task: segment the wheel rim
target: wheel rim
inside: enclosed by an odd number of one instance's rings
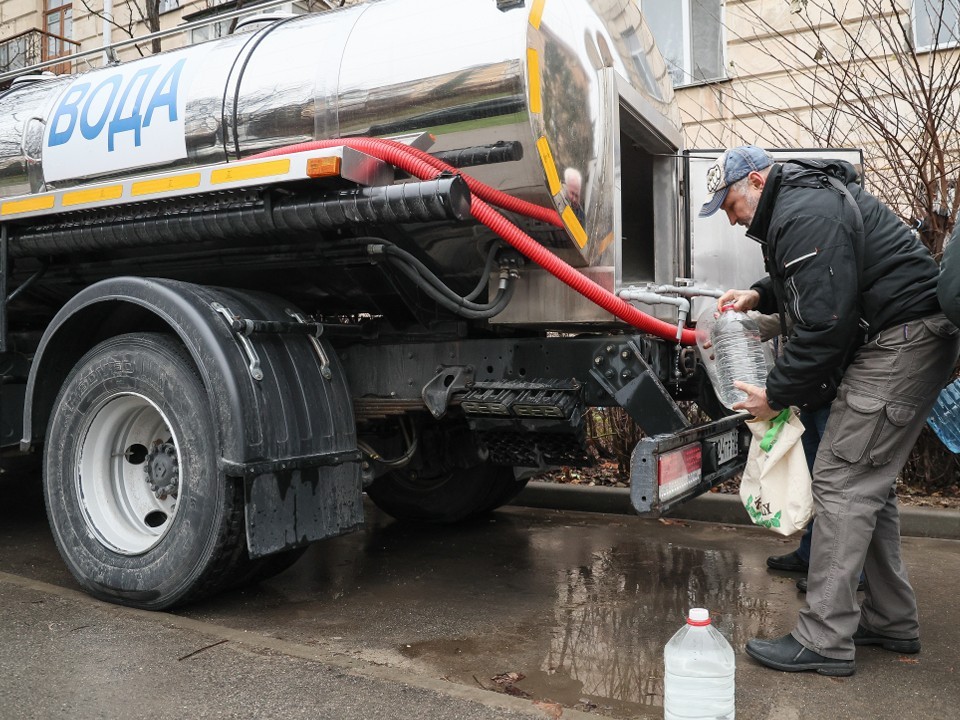
[[[150,399],[134,393],[122,393],[108,398],[97,407],[83,432],[75,475],[80,503],[88,528],[102,543],[120,554],[135,555],[146,552],[158,544],[168,531],[175,517],[179,492],[180,446],[165,415]]]

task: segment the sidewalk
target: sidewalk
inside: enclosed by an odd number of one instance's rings
[[[629,497],[629,489],[598,486],[588,486],[532,481],[512,503],[520,506],[621,514],[634,514]],[[747,525],[751,524],[737,494],[706,493],[670,511],[668,515],[674,518],[724,524]],[[908,506],[900,504],[901,532],[902,536],[950,539],[960,539],[960,511],[952,509],[939,509]]]

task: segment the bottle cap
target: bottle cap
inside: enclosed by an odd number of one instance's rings
[[[710,615],[708,610],[704,608],[690,608],[687,619],[687,624],[699,627],[710,625],[711,623]]]
[[[728,311],[735,310],[736,305],[733,303],[728,303],[730,304],[723,305],[721,309],[721,311],[725,312]]]

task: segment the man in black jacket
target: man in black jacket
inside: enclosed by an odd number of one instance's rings
[[[940,267],[940,275],[938,283],[938,296],[941,307],[949,319],[956,324],[960,324],[960,225],[958,225],[946,245],[943,254]]]
[[[810,410],[832,403],[814,468],[813,485],[816,525],[809,568],[807,602],[792,633],[774,640],[750,640],[746,652],[766,666],[788,671],[812,670],[829,676],[853,675],[855,645],[873,644],[900,653],[920,650],[916,600],[901,558],[895,481],[960,350],[960,332],[941,312],[936,298],[937,266],[927,251],[892,211],[858,185],[855,169],[846,162],[774,162],[768,153],[752,145],[728,150],[708,172],[709,198],[700,216],[724,210],[731,224],[747,226],[747,235],[761,244],[768,276],[747,290],[729,290],[719,299],[718,306],[734,304],[737,310],[789,314],[794,328],[763,389],[737,382],[748,398],[734,407],[768,420],[788,405]],[[855,591],[861,566],[866,577],[865,599],[859,608]]]

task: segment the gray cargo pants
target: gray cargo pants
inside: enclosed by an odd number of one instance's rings
[[[947,380],[960,352],[960,331],[940,314],[889,328],[860,348],[842,380],[818,451],[813,473],[813,493],[816,519],[808,575],[807,605],[800,614],[793,636],[806,647],[829,658],[853,659],[855,649],[852,636],[859,625],[892,638],[905,639],[919,637],[916,599],[901,558],[898,508],[894,485],[939,392]],[[857,607],[856,588],[861,566],[866,577],[866,592],[862,607]]]

